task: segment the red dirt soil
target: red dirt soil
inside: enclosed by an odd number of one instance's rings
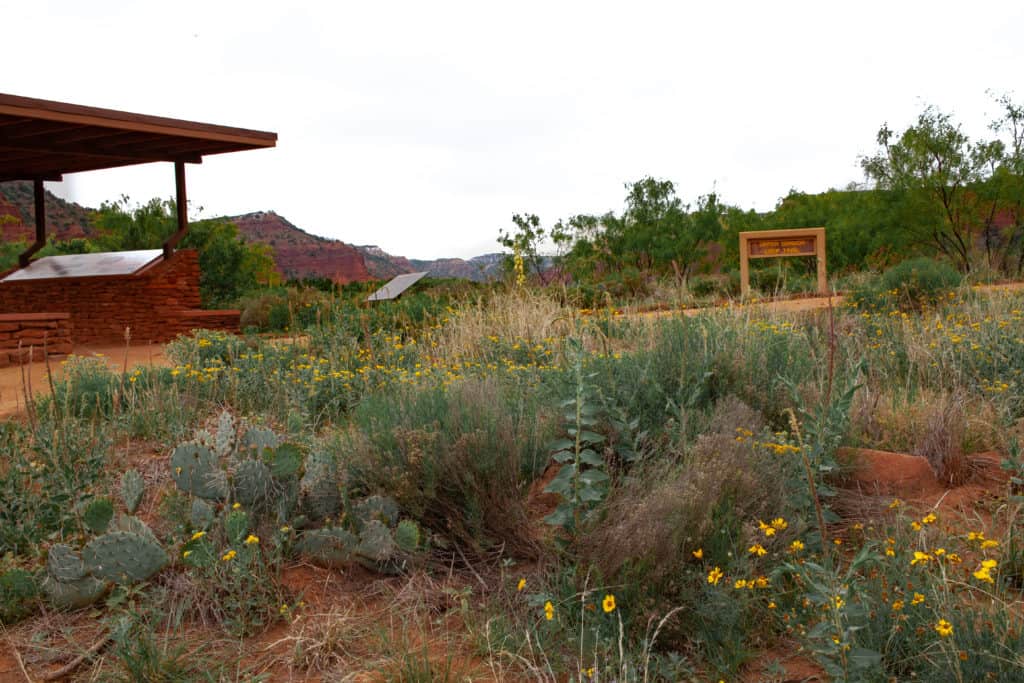
[[[8,419],[24,412],[26,390],[29,385],[33,395],[40,396],[49,395],[46,362],[38,362],[27,365],[0,368],[0,419]],[[104,357],[114,370],[129,369],[139,365],[158,366],[167,366],[171,364],[164,354],[164,346],[160,344],[135,345],[128,348],[127,355],[124,345],[101,346],[89,345],[78,345],[73,351],[73,355]],[[52,359],[49,364],[55,380],[61,376],[62,368],[61,359]]]

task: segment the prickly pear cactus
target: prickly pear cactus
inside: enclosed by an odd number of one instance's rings
[[[272,475],[278,479],[289,479],[297,476],[302,466],[302,454],[298,447],[293,444],[287,443],[283,443],[272,451],[266,451],[271,454],[269,459]]]
[[[196,530],[208,530],[215,518],[215,512],[213,506],[201,499],[197,498],[192,501],[190,517],[192,528]]]
[[[109,499],[103,498],[95,498],[89,502],[84,511],[82,519],[87,528],[95,534],[101,534],[105,532],[114,514],[114,510],[113,505]]]
[[[414,521],[406,519],[401,521],[396,528],[394,532],[394,540],[399,549],[407,553],[412,553],[420,546],[420,533],[418,525]]]
[[[237,425],[234,417],[229,411],[225,410],[219,415],[217,430],[214,440],[215,452],[221,458],[226,458],[232,454],[235,448],[237,437]]]
[[[315,452],[310,454],[305,473],[300,482],[299,496],[303,512],[311,519],[318,520],[337,516],[341,508],[342,499],[337,480],[337,465],[329,454]]]
[[[358,544],[356,536],[344,529],[336,527],[329,527],[304,532],[296,545],[297,552],[329,567],[336,567],[344,565],[352,561],[354,556],[354,551]]]
[[[240,442],[239,450],[249,453],[254,453],[257,457],[262,456],[264,449],[276,449],[280,443],[280,438],[271,430],[267,428],[250,427],[243,435]]]
[[[376,563],[383,563],[394,558],[397,548],[394,538],[390,530],[380,520],[374,519],[364,525],[359,537],[359,542],[354,553],[360,558]]]
[[[122,500],[129,514],[134,514],[138,508],[144,493],[145,485],[143,478],[137,470],[133,469],[125,471],[121,478],[121,492]]]
[[[388,528],[392,528],[398,523],[399,510],[395,501],[388,497],[373,495],[359,502],[354,509],[354,516],[364,526],[373,521],[377,521]]]
[[[49,576],[58,581],[65,582],[72,582],[83,578],[87,574],[81,555],[66,544],[54,544],[48,551],[46,568]]]
[[[49,575],[43,579],[41,587],[51,604],[58,608],[65,609],[75,609],[91,605],[101,598],[106,591],[107,583],[87,575],[80,579],[68,582],[60,581]]]
[[[234,492],[236,500],[246,507],[255,506],[263,502],[269,498],[273,488],[273,482],[270,467],[258,460],[244,460],[237,466],[233,480]]]
[[[215,456],[208,448],[196,442],[185,442],[174,449],[170,461],[171,473],[179,489],[198,497],[210,500],[219,500],[226,495],[226,477]]]
[[[154,543],[159,544],[159,542],[150,528],[139,518],[129,515],[117,515],[107,531],[121,531],[139,535],[149,539]]]
[[[160,545],[145,536],[129,532],[115,531],[93,539],[85,546],[82,553],[86,568],[94,577],[120,583],[128,583],[145,581],[163,568],[168,563],[168,556]]]

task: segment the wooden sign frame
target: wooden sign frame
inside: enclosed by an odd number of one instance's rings
[[[817,288],[819,294],[825,295],[829,293],[827,281],[825,231],[824,227],[814,228],[787,229],[739,232],[741,295],[746,296],[749,292],[749,258],[773,258],[797,256],[815,256],[817,260]]]

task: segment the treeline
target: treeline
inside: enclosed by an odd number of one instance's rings
[[[877,133],[877,152],[860,160],[868,183],[812,195],[793,190],[771,212],[759,213],[728,204],[714,193],[699,197],[693,204],[683,203],[671,181],[647,178],[626,185],[625,209],[619,214],[579,215],[560,220],[547,230],[533,213],[513,216],[513,229],[500,231],[498,242],[510,251],[506,268],[535,271],[541,279],[562,276],[582,286],[599,281],[631,290],[653,277],[673,277],[683,282],[700,273],[728,273],[738,267],[738,233],[742,231],[823,226],[827,228],[827,253],[831,273],[881,269],[913,256],[931,256],[945,260],[964,273],[981,270],[994,276],[1019,278],[1024,272],[1024,107],[1001,95],[995,99],[1002,109],[998,118],[990,123],[993,139],[971,140],[951,116],[932,107],[925,108],[915,123],[898,135],[884,124]],[[556,272],[540,273],[540,251],[554,246]],[[809,259],[788,259],[795,270],[814,268]]]
[[[194,221],[178,247],[198,250],[201,271],[200,291],[204,308],[212,308],[231,305],[241,297],[266,285],[275,284],[279,281],[271,251],[266,245],[246,243],[240,238],[236,225],[220,219]],[[91,216],[95,234],[89,237],[60,241],[51,240],[36,256],[91,253],[161,248],[165,240],[177,230],[176,207],[174,200],[153,199],[142,205],[132,205],[126,196],[117,201],[105,203]],[[0,243],[0,271],[15,267],[18,255],[27,247],[26,242]]]

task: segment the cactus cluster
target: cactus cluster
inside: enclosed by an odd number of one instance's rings
[[[215,435],[200,429],[193,440],[178,445],[171,454],[170,465],[172,476],[179,489],[193,496],[192,519],[194,528],[207,529],[215,519],[213,503],[231,500],[259,512],[273,510],[280,522],[285,523],[291,520],[299,493],[298,477],[302,468],[302,454],[294,445],[283,443],[271,429],[246,426],[235,419],[227,410],[219,416]]]
[[[296,547],[297,551],[328,566],[342,565],[355,561],[375,570],[390,573],[401,570],[410,554],[416,551],[421,545],[419,527],[411,520],[398,521],[398,506],[392,499],[379,496],[371,496],[353,506],[354,532],[340,527],[332,527],[309,530],[303,533]]]
[[[82,518],[84,527],[96,535],[79,551],[63,543],[54,544],[48,551],[45,576],[41,584],[42,590],[54,606],[62,608],[79,608],[94,603],[105,594],[111,583],[127,584],[145,581],[161,570],[167,563],[169,558],[151,530],[139,519],[130,515],[115,515],[113,504],[108,498],[94,498],[84,508]],[[144,482],[138,472],[131,470],[122,479],[122,499],[129,513],[136,509],[144,493]]]
[[[42,589],[53,605],[63,608],[77,608],[92,604],[104,594],[111,583],[127,584],[145,581],[161,570],[168,563],[168,556],[148,528],[139,519],[121,517],[117,523],[119,530],[109,531],[90,540],[80,552],[65,544],[55,544],[49,549]]]
[[[220,415],[215,432],[197,431],[193,440],[179,445],[171,454],[172,476],[180,489],[192,495],[191,524],[199,532],[221,527],[228,544],[239,544],[251,530],[257,533],[270,514],[282,525],[301,531],[292,550],[332,567],[358,562],[380,571],[396,571],[421,544],[419,528],[410,520],[401,521],[398,505],[390,498],[372,495],[352,505],[349,518],[344,513],[347,507],[340,480],[338,463],[330,453],[315,450],[304,459],[297,446],[284,442],[270,429],[244,426],[226,411]],[[201,536],[185,545],[186,565],[202,566],[214,558],[209,540]],[[224,511],[219,521],[217,510],[222,503]],[[239,503],[245,510],[234,510],[232,503]]]

